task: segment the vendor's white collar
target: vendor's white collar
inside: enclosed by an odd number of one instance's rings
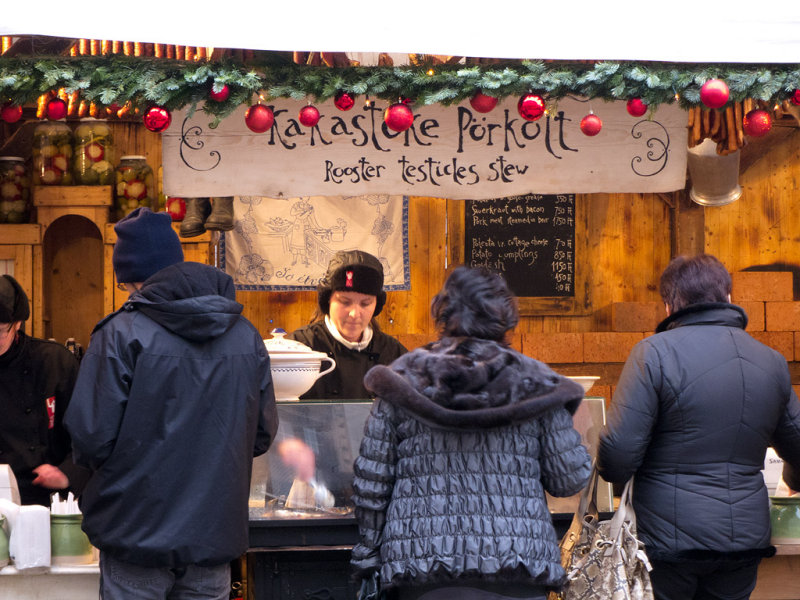
[[[328,330],[335,339],[350,349],[360,351],[366,348],[369,344],[373,335],[373,331],[369,323],[363,332],[361,341],[357,342],[351,342],[345,339],[340,333],[333,322],[330,319],[329,315],[325,315],[325,324]]]

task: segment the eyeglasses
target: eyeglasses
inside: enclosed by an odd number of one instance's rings
[[[7,335],[13,331],[15,323],[9,323],[7,327],[4,327],[0,328],[0,333],[1,331],[3,336]]]

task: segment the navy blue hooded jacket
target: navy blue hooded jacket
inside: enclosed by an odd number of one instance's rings
[[[222,564],[244,553],[248,546],[248,503],[252,457],[266,452],[278,426],[267,352],[260,334],[242,314],[230,277],[212,266],[187,262],[166,267],[145,281],[141,290],[132,294],[123,307],[97,324],[81,367],[65,421],[72,438],[75,461],[95,470],[81,498],[84,528],[94,546],[120,560],[145,566],[177,567],[192,564],[207,566]]]

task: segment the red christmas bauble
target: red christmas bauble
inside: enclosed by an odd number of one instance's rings
[[[795,105],[800,106],[800,89],[796,89],[798,90],[795,90],[791,98],[791,102]]]
[[[245,115],[245,123],[250,130],[256,133],[263,133],[270,129],[274,122],[274,115],[272,110],[263,104],[257,103],[249,108]]]
[[[213,85],[209,91],[209,98],[215,101],[220,102],[226,101],[230,94],[230,90],[226,83],[221,88],[218,92],[214,91]]]
[[[159,133],[167,129],[171,123],[171,113],[166,108],[158,106],[154,106],[147,110],[143,117],[143,121],[145,126],[149,131]]]
[[[589,113],[580,121],[580,128],[583,133],[588,136],[595,136],[602,130],[602,122],[600,118],[593,113]]]
[[[336,107],[340,110],[345,111],[352,109],[355,104],[355,101],[353,96],[347,92],[339,92],[334,99],[334,103]]]
[[[166,202],[166,210],[173,221],[182,221],[186,213],[186,203],[184,198],[174,197],[167,197]]]
[[[534,94],[527,94],[518,100],[518,112],[523,118],[529,121],[534,121],[539,119],[545,112],[545,104],[544,100],[540,95]]]
[[[299,113],[299,120],[304,126],[308,127],[312,127],[316,125],[320,119],[320,114],[318,109],[312,105],[307,105],[302,108]]]
[[[46,115],[49,120],[59,120],[65,118],[67,115],[67,103],[63,100],[59,98],[54,98],[49,100],[46,106]]]
[[[487,113],[494,109],[498,102],[497,98],[484,94],[481,92],[476,92],[470,99],[470,104],[473,109],[481,113]]]
[[[761,109],[756,109],[748,112],[743,119],[743,130],[745,134],[751,137],[760,137],[765,135],[771,130],[772,120],[769,112]]]
[[[710,79],[703,84],[700,91],[700,97],[701,101],[706,107],[714,109],[723,107],[728,102],[729,96],[729,89],[726,83],[719,79]]]
[[[626,109],[628,113],[632,116],[636,117],[640,117],[644,115],[647,111],[648,105],[643,102],[640,98],[632,98],[627,101]]]
[[[384,112],[384,121],[388,128],[396,132],[401,132],[405,131],[411,127],[413,123],[414,117],[413,111],[403,102],[398,102],[388,107]]]
[[[22,118],[23,111],[21,106],[14,105],[9,101],[4,104],[0,110],[0,118],[7,123],[13,123],[18,121]]]

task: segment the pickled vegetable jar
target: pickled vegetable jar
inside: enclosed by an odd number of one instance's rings
[[[144,156],[122,156],[116,170],[116,197],[117,217],[122,218],[138,207],[148,207],[157,212],[158,208],[153,171],[148,165]]]
[[[108,125],[103,121],[85,120],[74,131],[74,156],[72,164],[72,169],[75,183],[81,185],[114,185],[113,148],[111,131]]]
[[[0,223],[27,223],[29,219],[30,205],[30,181],[25,166],[24,159],[20,157],[4,156],[0,158]]]
[[[37,125],[34,130],[32,151],[33,163],[32,181],[35,185],[69,185],[73,183],[70,167],[73,154],[73,136],[72,131],[66,122],[50,122]]]

